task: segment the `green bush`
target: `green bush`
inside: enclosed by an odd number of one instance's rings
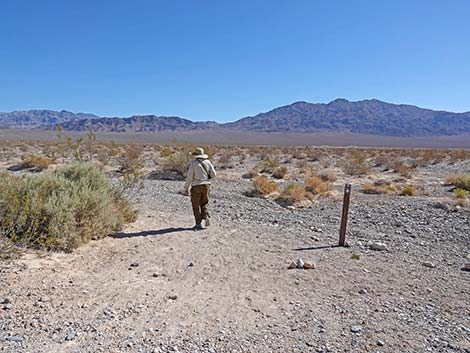
[[[461,189],[463,189],[467,191],[470,191],[470,175],[457,175],[453,184],[456,188]]]
[[[2,185],[0,192],[0,236],[18,244],[54,250],[70,251],[94,238],[102,238],[121,229],[127,223],[135,221],[137,214],[121,191],[111,184],[110,180],[93,165],[86,163],[75,163],[43,174],[19,177],[8,174],[0,174],[0,181]]]

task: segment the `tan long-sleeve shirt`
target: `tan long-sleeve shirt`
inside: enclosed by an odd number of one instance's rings
[[[188,192],[191,186],[211,184],[211,180],[216,177],[216,173],[214,168],[210,160],[206,159],[197,159],[192,161],[188,169],[185,186],[184,190]]]

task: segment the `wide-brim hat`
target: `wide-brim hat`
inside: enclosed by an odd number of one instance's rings
[[[204,152],[203,148],[199,147],[195,149],[195,151],[190,153],[190,155],[194,158],[198,158],[207,159],[208,157],[208,155],[204,153]]]

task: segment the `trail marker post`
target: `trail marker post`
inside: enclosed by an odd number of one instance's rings
[[[339,242],[339,246],[345,246],[346,242],[346,233],[348,214],[350,200],[351,190],[351,184],[345,184],[343,201],[343,205],[341,222],[340,233]]]

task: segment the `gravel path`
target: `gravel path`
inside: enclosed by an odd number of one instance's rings
[[[178,193],[183,183],[174,181],[147,180],[138,204],[141,211],[138,221],[116,236],[90,243],[71,254],[28,255],[17,261],[0,265],[0,351],[7,352],[346,352],[470,352],[470,273],[460,270],[470,252],[470,214],[468,210],[442,207],[432,198],[363,195],[353,191],[348,237],[349,248],[331,247],[337,243],[341,203],[330,199],[323,199],[309,208],[289,210],[272,201],[244,196],[250,185],[248,181],[217,180],[210,206],[213,214],[213,225],[200,233],[189,229],[193,224],[189,199]],[[316,270],[287,269],[289,263],[299,257],[316,263]],[[370,250],[371,243],[385,245],[385,251]]]

